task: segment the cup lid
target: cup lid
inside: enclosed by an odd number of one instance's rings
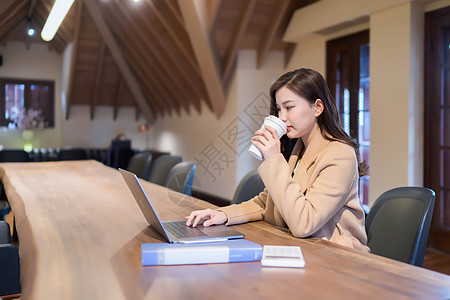
[[[277,125],[282,129],[283,133],[286,133],[287,127],[286,123],[282,121],[282,120],[277,117],[273,115],[270,115],[266,117],[265,120],[271,121]]]

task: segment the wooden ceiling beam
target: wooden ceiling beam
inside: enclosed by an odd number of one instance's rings
[[[68,74],[68,81],[67,79],[68,84],[67,88],[66,105],[66,120],[69,119],[71,104],[73,102],[74,94],[73,87],[75,82],[76,66],[76,59],[78,54],[78,50],[80,41],[80,34],[81,22],[83,7],[83,0],[79,0],[77,3],[77,7],[75,17],[74,32],[73,34],[74,38],[70,60],[70,66]]]
[[[208,27],[207,28],[209,34],[211,34],[214,23],[219,12],[220,5],[222,1],[223,0],[211,0],[207,2],[208,8],[207,12],[208,10],[207,19],[208,19],[207,24]]]
[[[25,21],[20,15],[18,15],[13,19],[9,20],[10,24],[6,25],[5,25],[4,29],[0,31],[0,42],[7,41],[11,35],[13,35],[22,25]]]
[[[143,88],[146,92],[150,99],[155,99],[159,101],[171,101],[168,103],[175,101],[175,103],[170,105],[163,105],[160,111],[162,112],[167,111],[170,115],[170,111],[174,108],[179,116],[181,103],[177,101],[177,96],[173,93],[175,92],[173,87],[170,83],[165,80],[163,76],[159,76],[159,70],[150,64],[144,66],[139,58],[134,55],[128,54],[128,52],[133,51],[132,48],[130,51],[126,51],[127,53],[127,57],[134,67],[134,68],[141,78],[145,78]],[[189,103],[183,103],[183,108],[189,113]]]
[[[151,66],[146,59],[140,59],[136,54],[133,47],[133,49],[125,49],[124,52],[128,60],[139,77],[144,92],[152,105],[158,105],[158,109],[154,111],[163,115],[165,111],[170,111],[171,107],[175,109],[179,112],[179,103],[173,103],[174,100],[173,91],[167,84],[162,77],[159,76],[157,68]]]
[[[5,37],[16,31],[18,29],[26,22],[26,15],[27,11],[25,6],[22,6],[22,11],[14,11],[17,13],[13,15],[8,15],[8,17],[3,21],[1,26],[0,27],[0,37]]]
[[[158,10],[155,6],[152,0],[147,0],[147,2],[151,9],[153,14],[155,14],[158,20],[167,31],[172,39],[172,41],[177,45],[178,49],[186,59],[187,61],[198,75],[200,75],[200,71],[197,62],[195,61],[195,57],[192,57],[191,55],[185,48],[181,43],[181,41],[175,32],[175,31]]]
[[[97,59],[97,63],[95,69],[95,75],[94,86],[92,94],[90,101],[90,119],[92,120],[94,119],[95,111],[96,106],[98,101],[99,93],[101,82],[101,77],[103,68],[103,64],[106,46],[103,40],[101,40],[100,45],[98,51]]]
[[[231,41],[229,44],[223,59],[222,60],[222,84],[225,85],[228,80],[230,74],[233,66],[235,64],[237,52],[245,33],[246,29],[254,8],[256,4],[256,0],[249,0],[245,2],[244,7],[240,16],[238,24],[234,33]]]
[[[131,20],[127,17],[128,14],[124,7],[119,6],[115,9],[105,9],[104,11],[109,14],[109,18],[120,21],[110,25],[116,36],[128,37],[121,39],[121,48],[126,58],[137,77],[143,93],[146,97],[149,106],[153,107],[155,114],[165,115],[163,113],[169,109],[167,103],[174,103],[175,99],[167,97],[169,94],[163,86],[154,83],[155,79],[159,77],[159,72],[154,63],[154,60],[151,53],[150,54],[144,46],[145,42],[141,39],[130,39],[129,36],[136,36],[136,32],[134,30],[130,30],[130,24]],[[136,29],[132,25],[131,29]],[[128,23],[124,21],[128,19]],[[121,14],[116,13],[121,11]],[[175,103],[176,107],[179,104]]]
[[[15,19],[18,15],[22,18],[26,19],[27,13],[28,13],[27,4],[30,2],[27,0],[20,0],[15,2],[14,4],[9,6],[7,10],[0,16],[0,28],[3,28],[10,20],[14,18]]]
[[[199,113],[201,108],[200,101],[201,97],[204,97],[204,94],[201,94],[202,89],[199,87],[202,83],[200,78],[197,72],[192,73],[186,71],[190,69],[185,64],[184,60],[180,58],[180,56],[174,53],[172,49],[162,42],[154,28],[149,22],[147,16],[143,14],[143,11],[139,11],[140,19],[144,25],[142,31],[149,33],[150,40],[146,39],[145,40],[149,49],[151,49],[157,63],[165,62],[166,66],[162,65],[159,72],[163,72],[168,78],[171,78],[172,84],[176,85],[179,91],[183,91],[183,98],[190,98],[189,102],[193,104]],[[181,101],[182,105],[189,106],[189,104]],[[184,86],[180,85],[184,82]]]
[[[266,31],[262,36],[261,42],[258,47],[257,52],[257,68],[260,68],[265,58],[276,35],[276,34],[289,6],[290,0],[279,0],[276,4],[276,10],[269,23]]]
[[[134,55],[136,55],[133,50],[129,50],[125,49],[124,54],[127,58],[136,74],[139,78],[140,84],[142,87],[142,92],[146,95],[149,105],[154,107],[154,111],[155,113],[163,116],[165,112],[169,108],[173,106],[169,105],[164,105],[164,99],[171,99],[167,92],[162,88],[156,86],[154,82],[155,78],[151,73],[150,75],[147,66],[148,65]]]
[[[115,3],[118,9],[110,10],[113,12],[118,11],[122,12],[122,16],[115,16],[119,20],[127,20],[128,22],[121,27],[128,28],[127,33],[128,39],[135,37],[132,42],[134,46],[133,49],[135,49],[135,55],[130,51],[130,57],[136,56],[136,57],[140,56],[142,60],[147,61],[146,65],[150,66],[155,65],[154,61],[156,61],[160,67],[159,73],[166,72],[164,65],[159,61],[163,58],[156,55],[153,60],[150,53],[150,57],[148,51],[144,50],[150,49],[152,53],[156,51],[151,47],[155,46],[148,40],[147,36],[143,34],[143,30],[137,24],[136,18],[133,18],[132,14],[127,13],[126,9],[120,2],[116,0]],[[157,102],[161,108],[160,112],[161,111],[167,110],[167,105],[171,106],[170,107],[178,105],[176,99],[172,98],[167,98],[166,100],[156,97],[153,101]],[[130,41],[126,40],[122,41],[124,46],[131,46]],[[154,73],[149,70],[143,70],[143,72],[150,74]],[[143,64],[138,61],[135,67]]]
[[[169,86],[168,82],[164,80],[160,74],[162,65],[155,65],[154,60],[158,62],[158,58],[155,58],[142,46],[144,42],[140,40],[141,41],[130,40],[132,41],[124,41],[123,46],[123,52],[140,81],[144,93],[148,95],[147,99],[153,99],[156,101],[149,101],[149,105],[153,106],[156,113],[164,114],[165,109],[170,113],[170,107],[168,108],[164,101],[172,101],[177,98],[173,96],[173,86]],[[124,28],[127,26],[114,26],[115,32],[118,36],[130,35],[130,31]],[[110,16],[115,18],[113,19],[123,20],[124,18],[118,15]],[[179,114],[179,104],[176,102],[175,109]],[[104,11],[108,13],[109,9]],[[119,22],[116,24],[120,24],[123,22]]]
[[[179,12],[174,4],[172,4],[172,1],[165,1],[165,3],[178,23],[182,28],[185,28],[185,23],[183,17]]]
[[[117,86],[117,87],[114,100],[113,109],[113,119],[114,121],[117,120],[118,113],[120,100],[123,96],[124,86],[125,84],[122,76],[119,73],[119,83]]]
[[[133,73],[122,54],[118,45],[113,35],[107,25],[95,0],[83,0],[88,10],[108,48],[115,60],[117,65],[121,72],[136,101],[141,108],[145,118],[151,123],[155,122],[156,116],[149,106]]]
[[[197,60],[199,64],[203,81],[205,85],[208,97],[212,107],[212,111],[219,117],[224,113],[226,104],[224,89],[221,82],[218,69],[219,63],[215,58],[217,54],[213,52],[210,41],[206,22],[206,11],[204,6],[202,7],[205,3],[204,0],[201,4],[199,1],[194,2],[194,0],[178,0],[178,4],[185,22],[186,28],[190,38]]]

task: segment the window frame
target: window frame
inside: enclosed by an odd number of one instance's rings
[[[5,118],[6,106],[6,100],[5,89],[6,85],[11,84],[21,84],[25,85],[24,96],[24,104],[23,108],[28,109],[32,108],[35,109],[41,109],[41,107],[36,107],[32,106],[31,85],[48,86],[48,99],[45,100],[46,104],[44,110],[41,111],[45,117],[46,124],[43,128],[54,128],[55,124],[55,118],[54,114],[55,110],[55,81],[39,80],[28,79],[6,78],[0,77],[0,126],[8,126],[11,120]]]
[[[344,79],[348,79],[344,85],[340,84],[340,89],[344,86],[348,88],[349,96],[349,127],[350,137],[359,143],[360,160],[366,159],[361,151],[363,148],[367,150],[367,163],[370,168],[370,133],[367,143],[359,140],[365,132],[360,132],[360,124],[359,119],[360,115],[360,99],[359,94],[361,78],[361,46],[369,45],[367,56],[369,57],[369,65],[370,63],[370,32],[368,29],[363,31],[327,41],[326,46],[326,50],[327,82],[330,90],[336,102],[341,118],[343,113],[338,102],[341,97],[337,97],[337,84],[343,82],[343,78],[338,78],[338,69],[343,75]],[[368,205],[368,193],[370,180],[370,176],[367,175],[360,178],[359,187],[360,200],[362,204]],[[369,90],[370,88],[370,66],[366,65],[367,73],[364,77],[369,77]],[[363,108],[361,111],[368,113],[370,119],[370,109]],[[370,105],[370,96],[369,98],[369,107]],[[343,119],[341,123],[345,123]]]

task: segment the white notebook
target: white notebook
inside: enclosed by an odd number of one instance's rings
[[[301,250],[300,246],[281,246],[263,245],[263,253],[261,261],[261,266],[276,267],[285,267],[302,268],[306,265]]]

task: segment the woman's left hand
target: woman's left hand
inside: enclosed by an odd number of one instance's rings
[[[269,126],[265,126],[265,130],[260,130],[256,131],[254,136],[251,141],[253,145],[255,145],[262,153],[265,160],[276,154],[280,153],[280,142],[277,131],[273,128]]]

